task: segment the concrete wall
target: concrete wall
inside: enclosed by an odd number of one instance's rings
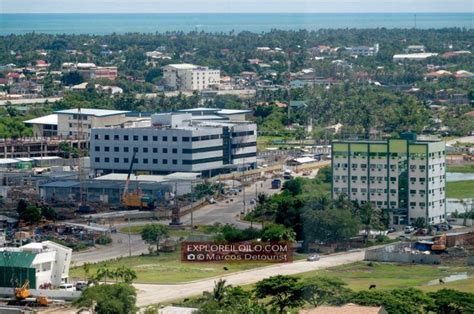
[[[367,250],[365,253],[365,260],[369,261],[388,262],[402,263],[431,264],[440,264],[441,260],[439,256],[431,255],[420,254],[416,254],[392,252],[388,252],[380,250]]]
[[[45,296],[49,298],[50,299],[57,299],[71,301],[76,299],[80,297],[81,293],[80,291],[74,291],[52,290],[48,290],[30,289],[30,292],[32,296]],[[0,287],[0,296],[3,297],[11,297],[14,293],[14,289],[12,288],[6,288]]]

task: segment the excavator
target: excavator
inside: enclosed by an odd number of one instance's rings
[[[138,187],[131,193],[129,191],[129,186],[131,174],[133,170],[133,166],[135,161],[136,151],[134,151],[128,172],[126,181],[122,197],[122,205],[128,209],[134,209],[151,210],[155,209],[154,200],[148,196],[143,195]]]
[[[39,307],[40,306],[47,306],[50,302],[47,297],[43,296],[32,297],[32,296],[29,290],[29,280],[26,280],[22,286],[15,288],[14,293],[14,299],[8,301],[8,305],[25,306]]]
[[[431,247],[432,252],[436,254],[440,254],[444,252],[446,249],[446,240],[447,236],[446,233],[443,233],[438,239],[434,241],[433,245]]]

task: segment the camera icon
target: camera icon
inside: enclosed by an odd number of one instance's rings
[[[188,254],[187,257],[188,262],[189,261],[196,260],[196,255],[194,254]]]

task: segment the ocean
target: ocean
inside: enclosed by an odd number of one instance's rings
[[[182,14],[0,14],[0,35],[23,34],[32,32],[54,34],[95,34],[100,35],[114,33],[125,33],[132,32],[149,33],[175,31],[191,32],[195,30],[209,32],[238,32],[242,31],[265,32],[273,29],[292,30],[306,29],[310,30],[352,28],[418,28],[422,29],[435,28],[447,28],[456,27],[472,29],[474,13],[424,13],[420,14],[398,13],[391,14],[387,13],[330,13],[326,14],[312,13],[259,13],[249,14],[245,13],[237,14],[184,13]]]

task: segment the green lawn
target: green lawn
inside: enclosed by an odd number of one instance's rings
[[[113,269],[123,266],[129,267],[136,271],[138,277],[137,282],[146,283],[176,283],[192,281],[221,275],[225,273],[240,271],[268,265],[264,263],[226,263],[184,263],[180,261],[179,250],[172,253],[160,253],[160,256],[146,256],[128,257],[92,265],[90,270],[90,274],[94,274],[100,266],[106,264],[108,268]],[[81,266],[70,270],[70,276],[73,278],[84,278],[84,272]],[[224,270],[226,266],[228,270]]]
[[[369,267],[367,262],[359,262],[357,263],[340,266],[324,270],[310,272],[299,275],[302,278],[308,278],[314,276],[323,276],[336,277],[341,279],[347,283],[348,287],[356,291],[368,289],[371,284],[375,284],[378,289],[387,289],[415,287],[427,291],[432,291],[446,287],[450,287],[464,291],[474,292],[474,280],[470,279],[454,282],[443,285],[438,285],[428,286],[427,283],[432,280],[436,280],[454,274],[464,272],[468,272],[469,276],[474,276],[474,267],[458,266],[420,265],[381,263],[371,263],[374,265]]]
[[[160,253],[160,256],[145,256],[127,257],[111,261],[93,264],[90,269],[90,274],[94,274],[100,266],[106,264],[108,268],[113,269],[123,266],[129,267],[136,271],[138,277],[137,282],[144,283],[179,283],[214,277],[229,273],[252,269],[258,267],[270,266],[271,264],[262,262],[230,263],[184,263],[180,261],[180,249],[172,253]],[[85,274],[82,267],[76,267],[71,269],[70,274],[70,278],[84,278]],[[305,254],[300,254],[293,257],[297,259],[307,258]],[[224,271],[224,266],[228,269]]]
[[[447,197],[450,198],[473,198],[474,196],[474,180],[466,180],[468,181],[463,181],[447,182]]]
[[[447,172],[466,173],[474,173],[474,166],[473,164],[470,164],[466,165],[448,165],[447,170]]]

